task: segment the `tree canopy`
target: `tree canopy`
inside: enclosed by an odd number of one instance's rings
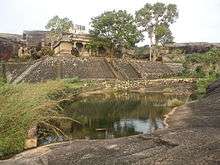
[[[174,36],[173,38],[172,33],[169,27],[169,26],[162,24],[160,25],[158,25],[155,29],[155,41],[156,43],[154,44],[158,45],[159,42],[161,45],[165,45],[164,44],[173,42]]]
[[[103,48],[107,49],[111,51],[110,53],[113,54],[117,51],[122,49],[123,48],[131,48],[135,46],[135,44],[139,42],[142,38],[143,37],[141,33],[137,28],[134,17],[126,12],[121,10],[117,11],[113,10],[115,11],[111,11],[105,12],[99,16],[98,17],[92,18],[90,34],[92,35],[91,46],[94,48]]]
[[[50,30],[50,31],[53,36],[56,36],[63,33],[68,33],[70,29],[73,25],[72,21],[68,18],[67,17],[61,18],[59,16],[55,16],[51,19],[50,19],[45,27],[46,29]]]
[[[175,22],[175,21],[178,17],[178,13],[177,6],[174,4],[169,4],[167,5],[163,3],[159,3],[152,4],[148,3],[142,8],[136,12],[136,21],[142,32],[147,32],[150,40],[150,46],[154,45],[158,45],[159,43],[164,44],[164,42],[172,42],[173,39],[172,34],[170,30],[170,25]]]

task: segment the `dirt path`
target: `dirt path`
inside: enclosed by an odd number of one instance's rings
[[[59,164],[63,165],[68,164],[102,165],[103,164],[111,165],[116,164],[138,164],[136,165],[145,164],[170,164],[174,165],[189,164],[195,165],[196,164],[220,164],[220,83],[210,88],[206,97],[199,101],[191,103],[185,106],[177,108],[175,112],[167,120],[169,127],[168,129],[157,131],[151,135],[141,135],[110,140],[78,140],[45,146],[41,147],[21,153],[8,160],[0,161],[1,165],[5,164],[14,165],[12,164],[38,165],[49,164],[54,165]]]

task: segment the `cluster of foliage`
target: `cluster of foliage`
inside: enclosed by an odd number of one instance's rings
[[[206,53],[198,53],[190,55],[187,56],[186,61],[188,63],[196,63],[211,64],[216,64],[220,58],[220,50],[218,49],[212,49]]]
[[[157,48],[159,44],[164,45],[165,43],[169,43],[173,42],[173,38],[172,33],[170,29],[170,25],[174,23],[178,16],[177,6],[174,4],[170,4],[166,5],[163,3],[158,3],[160,2],[153,4],[147,3],[143,8],[136,12],[136,20],[139,27],[141,28],[142,32],[147,32],[150,40],[150,46],[156,45],[155,49]],[[150,61],[152,58],[152,54],[150,51]]]
[[[65,33],[69,33],[70,30],[73,25],[72,21],[68,18],[67,17],[63,18],[61,18],[58,16],[54,16],[53,18],[49,20],[49,21],[45,27],[46,29],[50,31],[50,35],[51,35],[50,37],[54,39],[58,38],[61,35],[59,34]]]
[[[116,10],[105,12],[99,16],[92,18],[91,24],[91,28],[90,33],[92,37],[89,48],[96,51],[101,50],[107,51],[110,56],[114,55],[118,52],[122,53],[124,48],[125,49],[135,48],[135,44],[139,42],[143,39],[143,32],[147,32],[150,40],[150,46],[155,45],[169,43],[173,41],[172,33],[170,29],[170,25],[175,22],[178,17],[177,5],[173,4],[157,3],[153,4],[147,3],[143,8],[137,11],[135,17],[125,11],[121,10],[117,11]],[[51,31],[51,36],[55,36],[57,38],[60,34],[64,33],[68,33],[70,29],[73,25],[72,21],[67,18],[61,18],[55,15],[48,23],[45,28]]]
[[[144,46],[140,47],[135,47],[135,51],[134,55],[135,53],[135,58],[144,59],[145,59],[149,58],[149,54],[150,50],[149,46]]]
[[[185,60],[184,67],[185,68],[184,73],[187,77],[187,75],[193,77],[200,78],[204,78],[208,76],[217,75],[219,74],[219,68],[218,68],[220,60],[220,50],[215,48],[205,53],[199,53],[191,54],[187,55]]]
[[[184,64],[184,70],[183,75],[187,77],[192,77],[199,78],[197,85],[197,93],[200,95],[204,94],[206,89],[208,85],[209,84],[219,78],[220,78],[220,50],[218,49],[211,49],[211,50],[205,53],[198,53],[187,55],[186,60]]]
[[[116,50],[117,51],[121,51],[123,47],[124,48],[130,48],[134,47],[136,43],[140,41],[143,37],[139,30],[138,31],[137,27],[135,23],[135,20],[132,15],[127,13],[126,11],[122,11],[122,10],[117,11],[113,10],[115,11],[106,12],[97,17],[93,18],[91,24],[92,30],[90,30],[90,34],[92,35],[91,46],[93,48],[104,48],[110,51],[110,55],[114,54]]]
[[[55,120],[57,122],[63,119],[70,120],[72,119],[67,119],[61,112],[62,110],[59,109],[59,103],[60,99],[71,98],[71,91],[81,86],[80,82],[71,83],[63,81],[49,81],[45,83],[31,84],[21,84],[14,86],[15,85],[6,84],[0,87],[0,118],[1,116],[0,125],[0,159],[8,155],[23,151],[24,149],[24,145],[28,130],[34,126],[39,124],[44,125],[50,129],[55,130],[53,131],[57,132],[61,131],[53,125]]]
[[[34,48],[30,50],[30,51],[32,58],[37,59],[38,59],[44,56],[53,56],[54,54],[54,50],[51,49],[51,47],[47,46],[43,47],[38,48],[40,49],[36,49]]]
[[[178,17],[178,13],[176,4],[170,4],[166,5],[163,3],[158,3],[160,2],[153,4],[147,3],[143,8],[136,12],[136,20],[138,24],[139,27],[141,27],[142,31],[148,33],[148,36],[151,42],[151,45],[155,44],[156,45],[159,43],[163,44],[166,42],[171,42],[173,39],[172,34],[169,28],[170,25],[175,22],[175,21]],[[154,38],[154,43],[153,41]]]
[[[30,59],[39,59],[45,56],[53,56],[54,54],[54,50],[52,50],[50,46],[46,46],[42,47],[40,46],[36,46],[38,47],[32,47],[26,50],[27,51],[22,54],[23,55],[18,56],[20,57],[20,60],[25,61],[29,60]]]
[[[220,78],[219,74],[215,74],[215,75],[206,76],[205,78],[202,78],[198,80],[196,85],[197,85],[196,93],[198,97],[199,97],[203,96],[206,92],[206,90],[208,86],[209,85],[215,81]]]

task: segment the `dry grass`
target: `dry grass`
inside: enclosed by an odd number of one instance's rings
[[[55,119],[59,117],[64,117],[60,112],[58,104],[59,100],[71,96],[71,90],[81,87],[79,82],[72,83],[68,83],[64,81],[49,81],[45,83],[29,84],[20,84],[15,86],[6,84],[6,85],[0,87],[0,158],[7,155],[16,153],[21,152],[24,148],[24,144],[27,134],[27,132],[31,127],[40,123],[50,124],[51,120]]]

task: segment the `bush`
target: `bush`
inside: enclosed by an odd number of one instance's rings
[[[202,66],[197,66],[194,73],[195,77],[200,78],[206,77],[205,76],[205,72],[203,70]]]
[[[214,74],[207,76],[209,77],[202,78],[198,80],[196,86],[197,84],[197,88],[196,93],[198,97],[199,97],[203,96],[206,92],[206,90],[209,84],[210,84],[216,80],[220,78],[220,77],[219,73]]]
[[[212,49],[208,52],[204,53],[198,53],[190,54],[186,56],[186,60],[184,64],[183,65],[184,69],[182,75],[186,77],[190,77],[203,78],[208,79],[213,76],[215,77],[215,75],[219,73],[216,72],[218,72],[216,68],[218,62],[220,62],[220,49]],[[198,67],[194,68],[195,64]]]
[[[168,100],[167,106],[168,105],[170,107],[176,107],[180,106],[184,104],[184,102],[175,98],[176,99]]]

